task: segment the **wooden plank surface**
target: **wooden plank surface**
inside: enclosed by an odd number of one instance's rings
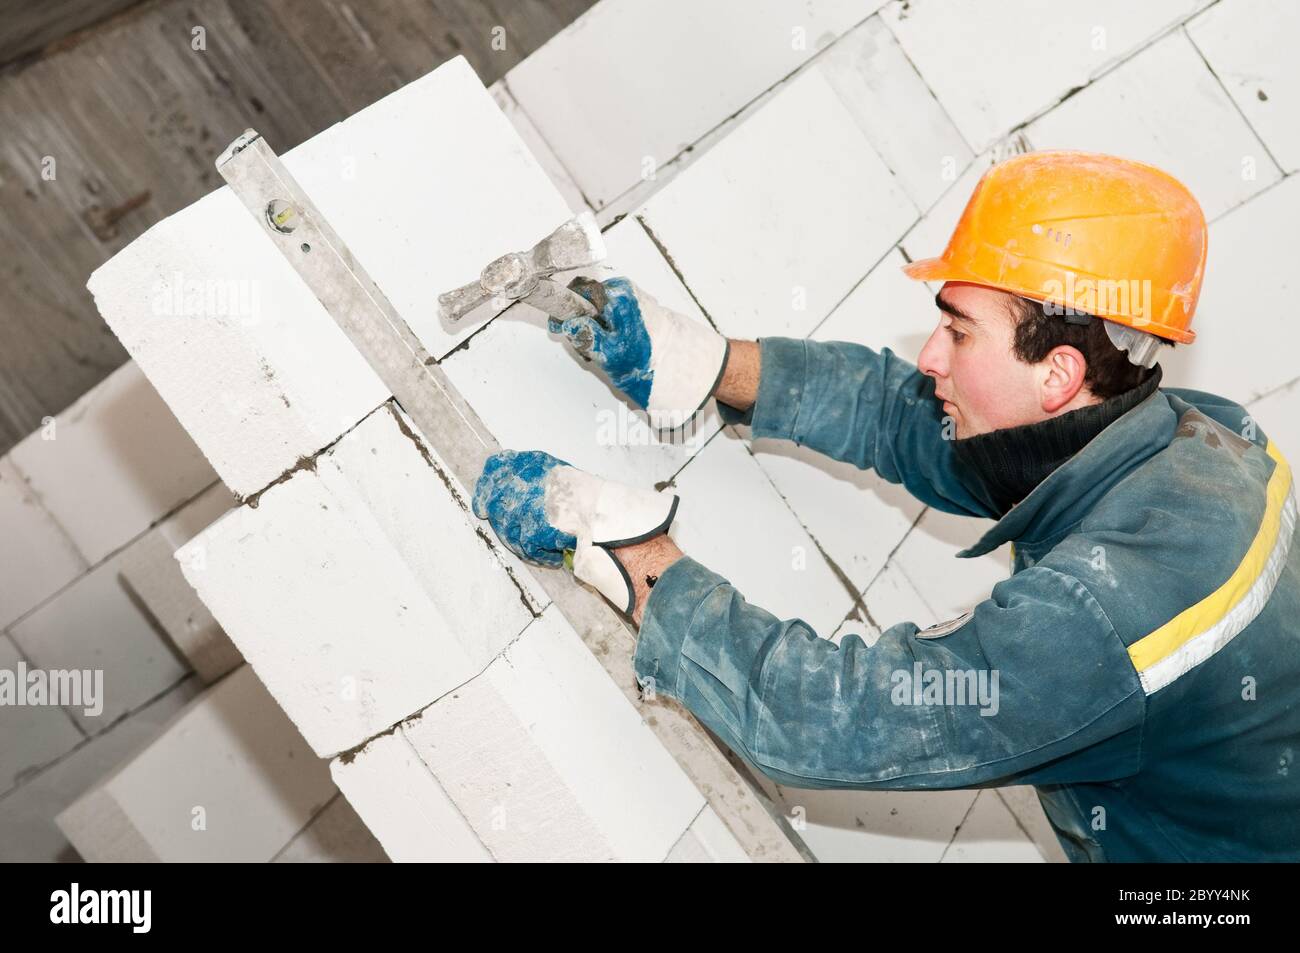
[[[255,126],[282,152],[458,54],[464,54],[485,84],[490,84],[592,5],[592,0],[247,0],[152,0],[62,43],[47,55],[0,70],[0,455],[127,360],[126,354],[101,320],[84,286],[89,273],[152,225],[222,184],[212,162],[219,150],[248,126]],[[18,21],[0,18],[0,35]],[[201,29],[204,49],[196,49],[195,30]]]

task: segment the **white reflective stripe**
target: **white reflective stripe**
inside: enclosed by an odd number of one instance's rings
[[[1138,673],[1145,692],[1149,695],[1165,687],[1194,667],[1205,661],[1221,649],[1254,620],[1269,600],[1287,560],[1297,521],[1297,504],[1292,485],[1281,511],[1278,536],[1263,570],[1241,600],[1210,628],[1185,642],[1174,652]]]

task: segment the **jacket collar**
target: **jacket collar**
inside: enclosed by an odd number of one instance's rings
[[[1173,437],[1178,417],[1165,394],[1158,389],[1104,429],[1078,452],[1054,470],[1022,500],[1014,506],[975,544],[956,555],[963,558],[978,557],[994,550],[1004,543],[1013,540],[1033,544],[1062,534],[1082,520],[1108,491],[1134,468],[1167,446]]]

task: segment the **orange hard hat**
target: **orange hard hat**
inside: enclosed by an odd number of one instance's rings
[[[1043,151],[1016,156],[989,169],[979,181],[942,256],[909,263],[903,270],[915,279],[968,282],[993,287],[1076,312],[1092,314],[1175,342],[1191,343],[1196,335],[1189,328],[1201,288],[1207,249],[1207,226],[1200,206],[1183,183],[1153,166],[1106,155],[1073,151]]]

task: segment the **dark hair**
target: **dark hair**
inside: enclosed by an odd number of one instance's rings
[[[1149,373],[1148,369],[1130,362],[1126,353],[1112,343],[1099,317],[1087,315],[1087,324],[1068,323],[1061,314],[1047,313],[1043,302],[1015,295],[1010,302],[1011,315],[1015,324],[1012,349],[1017,358],[1026,363],[1038,363],[1056,346],[1069,345],[1079,350],[1086,361],[1085,384],[1093,395],[1102,400],[1121,394],[1138,385]],[[1161,342],[1173,346],[1173,341]]]

